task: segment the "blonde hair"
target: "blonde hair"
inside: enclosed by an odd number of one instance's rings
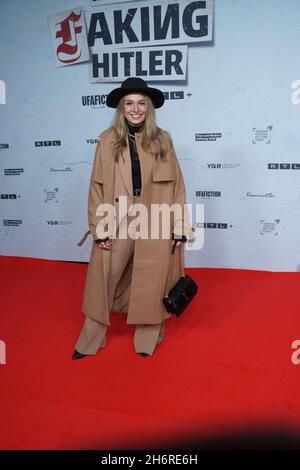
[[[142,136],[141,145],[144,151],[150,153],[153,157],[165,160],[167,152],[167,145],[166,141],[163,137],[163,131],[156,124],[156,120],[155,109],[151,100],[147,95],[143,95],[146,101],[146,114],[143,128],[141,132]],[[113,144],[113,153],[114,159],[118,162],[123,150],[126,148],[127,144],[126,138],[128,131],[128,126],[127,126],[123,109],[126,96],[121,98],[118,104],[114,118],[110,129],[114,129],[115,133],[115,138]]]

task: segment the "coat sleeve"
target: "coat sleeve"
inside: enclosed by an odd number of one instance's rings
[[[102,217],[96,215],[97,208],[103,201],[103,180],[102,157],[102,147],[101,134],[100,134],[95,153],[94,158],[93,167],[91,175],[90,182],[88,198],[88,220],[89,228],[90,232],[95,240],[99,238],[96,232],[97,223],[98,224]]]
[[[179,204],[181,209],[177,215],[175,211],[173,233],[175,237],[180,238],[184,235],[188,241],[194,240],[194,230],[190,224],[189,215],[188,209],[186,205],[186,189],[184,180],[183,176],[172,141],[172,139],[170,136],[170,148],[171,156],[174,162],[175,166],[175,175],[174,198],[173,204]]]

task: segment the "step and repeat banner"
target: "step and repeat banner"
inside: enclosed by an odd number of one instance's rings
[[[100,133],[110,126],[115,111],[105,105],[107,94],[129,76],[138,76],[165,93],[165,105],[156,111],[158,125],[171,133],[177,155],[185,180],[193,225],[204,237],[204,243],[196,249],[186,249],[186,265],[192,267],[238,268],[277,271],[298,271],[300,266],[300,27],[300,2],[296,0],[208,0],[204,1],[172,0],[115,1],[111,0],[46,0],[39,2],[32,0],[0,0],[0,208],[1,255],[18,256],[88,262],[92,237],[80,248],[76,245],[88,226],[87,215],[88,188],[96,144]],[[203,208],[202,220],[196,216],[195,206]]]

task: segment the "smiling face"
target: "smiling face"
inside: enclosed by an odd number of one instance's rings
[[[137,126],[143,123],[146,117],[147,103],[144,95],[140,94],[130,94],[125,96],[124,100],[124,104],[123,111],[126,118],[129,123],[134,126]]]

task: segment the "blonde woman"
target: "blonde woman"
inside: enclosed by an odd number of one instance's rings
[[[90,355],[94,355],[105,346],[111,311],[120,311],[127,312],[127,324],[135,324],[134,345],[135,352],[143,356],[151,356],[164,336],[164,322],[170,315],[165,309],[162,301],[166,286],[172,248],[175,244],[173,268],[170,285],[175,283],[180,277],[180,262],[184,262],[181,244],[187,240],[191,227],[183,209],[186,202],[185,184],[169,133],[156,126],[155,110],[164,104],[164,95],[159,89],[149,87],[143,79],[132,77],[125,80],[120,87],[113,90],[107,97],[107,106],[116,109],[113,125],[107,130],[101,133],[96,149],[89,189],[88,208],[89,229],[79,243],[80,246],[90,232],[94,239],[86,278],[83,303],[83,310],[86,318],[75,347],[73,359],[80,359]],[[170,233],[167,237],[163,234],[157,218],[151,217],[151,208],[163,204],[169,207],[176,203],[183,210],[176,213],[171,211],[166,221]],[[143,205],[143,230],[137,235],[139,212],[129,210],[140,207],[135,204]],[[112,208],[113,217],[108,216],[107,207]],[[124,213],[125,202],[128,210]]]

